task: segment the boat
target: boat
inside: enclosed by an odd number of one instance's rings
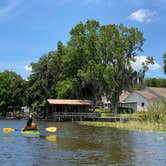
[[[40,132],[39,130],[29,130],[23,131],[22,129],[21,134],[33,135],[37,135],[41,133]]]

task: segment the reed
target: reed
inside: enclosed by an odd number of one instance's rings
[[[144,120],[147,121],[151,122],[152,123],[162,124],[166,123],[166,103],[160,102],[157,102],[150,104],[148,107],[146,112],[143,113],[145,113]]]

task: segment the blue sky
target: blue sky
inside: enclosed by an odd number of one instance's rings
[[[71,28],[81,21],[85,22],[86,21],[92,19],[99,21],[101,25],[110,24],[119,24],[121,23],[128,27],[138,27],[138,29],[144,33],[144,37],[146,40],[143,47],[144,52],[140,53],[136,63],[134,65],[135,69],[139,67],[141,62],[145,59],[145,56],[152,56],[155,60],[155,66],[150,66],[150,70],[147,72],[146,77],[155,77],[166,78],[166,77],[163,73],[162,64],[163,66],[163,58],[162,56],[166,50],[166,0],[79,0],[14,0],[0,0],[0,73],[6,69],[14,71],[26,79],[30,73],[30,72],[26,66],[32,62],[37,62],[40,56],[56,49],[57,40],[61,40],[64,44],[70,37],[69,32]]]

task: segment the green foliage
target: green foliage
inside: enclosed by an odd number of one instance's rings
[[[56,88],[57,96],[56,94],[57,98],[73,98],[77,97],[75,95],[77,92],[78,83],[76,79],[65,79],[67,80],[59,81],[57,84]]]
[[[126,27],[121,24],[119,25],[112,24],[106,25],[101,25],[97,20],[89,20],[85,23],[81,22],[71,29],[70,34],[70,39],[65,46],[60,40],[57,44],[56,50],[51,51],[39,58],[38,62],[31,63],[32,69],[31,75],[28,77],[29,81],[24,81],[21,77],[14,73],[8,71],[0,74],[0,89],[1,87],[0,96],[0,107],[6,107],[10,105],[23,105],[21,104],[31,105],[44,104],[47,98],[61,98],[90,99],[96,102],[105,94],[111,103],[116,113],[117,109],[117,104],[122,90],[131,89],[132,85],[132,80],[135,73],[138,77],[138,73],[134,72],[131,66],[131,63],[139,52],[143,51],[142,48],[144,41],[143,34],[136,28],[131,27],[131,28]],[[143,66],[143,70],[141,74],[145,74],[148,69],[148,64],[153,63],[153,59],[149,56]]]
[[[65,47],[62,42],[58,42],[56,51],[49,52],[48,54],[41,57],[37,63],[32,63],[32,73],[29,78],[29,87],[28,91],[29,97],[29,103],[35,102],[37,101],[41,103],[48,98],[73,98],[90,99],[97,102],[104,93],[107,96],[115,108],[116,108],[119,99],[119,95],[121,94],[123,89],[128,89],[131,85],[131,80],[133,71],[131,65],[131,61],[133,61],[138,52],[142,51],[142,46],[144,41],[143,34],[136,28],[129,28],[122,25],[105,25],[101,26],[99,22],[95,20],[90,20],[84,23],[81,22],[71,29],[70,34],[71,36]],[[148,63],[152,59],[149,59]]]
[[[25,81],[21,78],[22,77],[18,75],[14,72],[10,71],[5,70],[7,71],[5,71],[1,73],[0,74],[0,108],[1,111],[7,110],[8,106],[23,106],[25,104],[26,100],[25,96],[24,95],[26,91],[26,81]]]
[[[166,123],[166,103],[160,102],[156,102],[148,106],[147,111],[143,113],[145,114],[144,118],[145,116],[145,120],[155,123],[159,124],[164,123]]]
[[[147,78],[146,80],[145,78],[144,84],[145,86],[154,87],[165,87],[166,89],[166,79],[158,78]]]
[[[163,58],[163,66],[164,72],[166,75],[166,53],[164,53]]]

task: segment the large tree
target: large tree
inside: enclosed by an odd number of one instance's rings
[[[104,90],[108,98],[109,98],[116,113],[117,109],[117,105],[119,100],[119,97],[122,92],[122,90],[127,89],[130,84],[129,83],[129,79],[131,76],[133,72],[131,65],[131,62],[134,61],[134,58],[140,50],[141,52],[143,43],[144,40],[143,35],[137,28],[129,28],[125,27],[122,25],[107,25],[102,27],[101,28],[101,36],[102,34],[101,48],[102,52],[101,53],[103,58],[102,59],[103,63],[105,66],[104,76],[105,84],[105,90]]]
[[[39,59],[38,63],[32,63],[32,73],[30,77],[30,85],[31,95],[33,95],[32,101],[39,101],[41,102],[48,97],[70,98],[92,99],[95,103],[104,93],[109,98],[116,111],[119,96],[122,92],[122,90],[128,88],[131,83],[131,79],[134,71],[131,66],[131,62],[134,61],[134,57],[141,51],[144,40],[143,35],[137,28],[129,28],[122,25],[105,25],[101,26],[99,22],[95,20],[91,20],[84,23],[81,22],[71,29],[70,34],[71,36],[65,47],[60,41],[58,44],[57,50],[49,53]]]
[[[122,90],[128,87],[129,78],[132,75],[133,71],[131,67],[131,63],[139,51],[142,51],[141,47],[142,47],[144,39],[142,33],[136,28],[128,28],[121,25],[108,25],[100,26],[99,22],[92,20],[88,21],[84,24],[81,22],[73,28],[70,33],[71,37],[68,43],[68,47],[72,50],[72,55],[68,58],[70,63],[69,64],[69,70],[73,71],[74,75],[79,78],[81,89],[89,93],[85,96],[91,98],[95,101],[99,98],[98,97],[105,93],[110,100],[116,111],[117,104],[119,99],[119,96],[122,92]]]

